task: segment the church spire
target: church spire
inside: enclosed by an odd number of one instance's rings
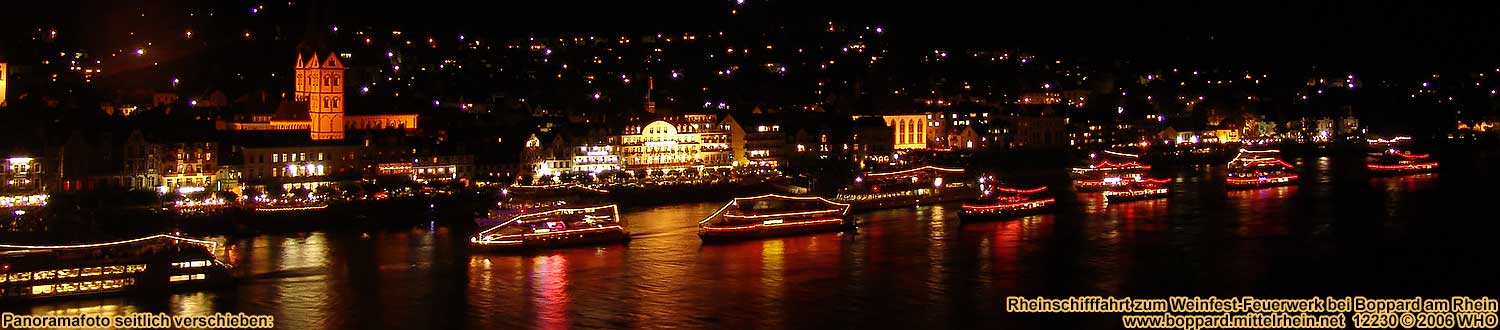
[[[652,98],[652,92],[654,88],[654,78],[649,76],[648,77],[648,87],[645,98],[645,108],[647,113],[656,113],[655,104]]]

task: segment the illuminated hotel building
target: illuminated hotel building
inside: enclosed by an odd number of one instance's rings
[[[927,149],[929,126],[928,114],[911,114],[909,115],[884,115],[880,116],[893,131],[894,145],[894,150]],[[854,116],[853,119],[858,119],[858,116]]]
[[[699,170],[707,168],[730,167],[734,161],[730,148],[730,129],[718,120],[717,115],[709,114],[684,114],[624,127],[622,134],[610,137],[610,141],[615,147],[624,169],[631,172],[678,171],[690,169]]]
[[[621,169],[618,155],[614,154],[612,146],[601,144],[590,144],[578,146],[578,151],[572,158],[572,170],[576,172],[589,173],[598,173],[612,171],[616,171]]]

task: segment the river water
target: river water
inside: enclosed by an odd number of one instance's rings
[[[668,328],[770,329],[793,328],[1119,328],[1119,315],[1045,315],[1004,313],[1004,297],[1105,295],[1159,298],[1170,295],[1289,297],[1361,295],[1373,297],[1500,296],[1500,271],[1496,271],[1495,177],[1483,168],[1455,166],[1440,173],[1384,178],[1337,175],[1338,167],[1321,157],[1294,160],[1306,178],[1299,186],[1226,192],[1219,180],[1222,169],[1190,167],[1171,171],[1173,194],[1169,199],[1107,204],[1098,195],[1061,196],[1061,212],[1001,222],[959,224],[956,205],[936,205],[862,213],[856,234],[824,234],[705,246],[696,238],[696,222],[719,207],[719,203],[680,204],[624,212],[634,239],[627,245],[565,249],[520,256],[470,253],[465,244],[469,230],[432,226],[380,232],[321,232],[228,239],[220,257],[234,264],[241,282],[229,289],[140,297],[109,297],[5,307],[5,311],[44,314],[163,312],[193,316],[221,311],[274,315],[278,329],[470,328],[475,329]]]

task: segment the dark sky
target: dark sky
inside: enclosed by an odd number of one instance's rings
[[[747,14],[734,21],[727,19],[731,1],[630,1],[584,2],[550,1],[523,5],[508,1],[479,5],[466,3],[419,8],[408,6],[364,7],[357,15],[401,22],[424,22],[500,32],[529,31],[643,31],[703,28],[716,29],[728,25],[753,24],[760,21],[795,22],[821,21],[824,16],[855,23],[884,23],[903,44],[918,46],[1024,47],[1057,54],[1132,59],[1144,61],[1221,63],[1271,66],[1286,65],[1377,70],[1394,67],[1464,69],[1489,67],[1499,60],[1500,4],[1454,2],[1435,4],[1422,1],[1129,1],[1082,2],[1078,1],[767,1],[747,0]]]
[[[894,47],[1019,47],[1060,55],[1079,55],[1105,59],[1124,58],[1143,62],[1225,64],[1390,70],[1477,69],[1496,65],[1500,32],[1500,5],[1377,0],[1334,2],[1310,1],[1119,1],[1097,2],[1061,1],[830,1],[746,0],[742,14],[731,20],[727,11],[735,5],[729,0],[663,1],[466,1],[434,0],[405,2],[300,0],[298,6],[334,7],[332,15],[342,22],[397,23],[408,29],[456,29],[494,35],[511,35],[538,32],[604,32],[704,31],[744,28],[759,24],[819,22],[827,18],[853,23],[880,23],[890,29]],[[126,14],[137,6],[146,12],[188,7],[219,7],[226,11],[243,11],[259,1],[152,1],[132,0],[103,2],[64,0],[31,3],[5,12],[4,28],[13,30],[41,24],[73,24],[89,29],[120,29],[106,17]]]

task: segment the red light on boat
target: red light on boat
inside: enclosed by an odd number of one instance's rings
[[[1044,185],[1043,187],[1039,187],[1031,189],[1019,189],[1000,187],[996,188],[997,191],[1011,193],[1024,194],[1028,194],[1041,192],[1047,189]]]

